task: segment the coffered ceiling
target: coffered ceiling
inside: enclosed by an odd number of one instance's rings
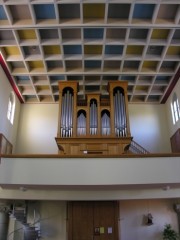
[[[1,63],[9,77],[21,101],[27,103],[54,103],[58,101],[58,81],[65,81],[74,80],[79,82],[79,97],[84,98],[85,94],[97,92],[107,96],[107,83],[113,80],[128,81],[128,96],[129,102],[140,103],[161,103],[165,102],[171,90],[180,77],[180,0],[67,0],[0,0],[0,35]]]

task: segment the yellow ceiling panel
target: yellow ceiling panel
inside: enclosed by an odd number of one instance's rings
[[[167,55],[180,55],[180,46],[170,46],[167,51]]]
[[[157,61],[144,61],[143,64],[142,68],[156,68],[157,64]]]
[[[168,37],[169,31],[168,29],[154,29],[152,32],[151,39],[166,39]]]
[[[41,91],[44,90],[42,91],[46,90],[50,90],[49,86],[38,86],[37,89],[39,91]]]
[[[5,50],[6,55],[10,56],[11,55],[20,55],[20,52],[18,47],[14,46],[7,46],[9,47],[4,47],[4,52]]]
[[[31,69],[36,68],[43,68],[44,66],[42,61],[30,61],[29,64],[29,66]]]
[[[61,51],[60,46],[56,45],[51,45],[53,46],[45,46],[43,47],[45,55],[46,54],[61,54]]]
[[[83,7],[83,12],[84,18],[104,18],[105,10],[105,5],[103,4],[84,4]]]
[[[135,87],[135,91],[148,92],[149,87],[147,86],[141,86],[139,85]]]
[[[102,54],[102,45],[95,45],[97,46],[91,45],[85,45],[84,48],[84,53],[87,54]]]
[[[30,29],[28,30],[18,30],[18,34],[20,39],[22,40],[35,39],[36,39],[36,34],[35,30]]]
[[[128,47],[127,45],[126,53],[129,54],[142,54],[143,50],[143,46],[129,45]]]

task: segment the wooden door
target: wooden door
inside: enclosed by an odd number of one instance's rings
[[[89,203],[90,202],[72,202],[68,204],[68,239],[75,240],[92,240],[93,226],[93,214],[91,206]]]
[[[180,151],[180,130],[179,128],[171,138],[170,141],[171,139],[171,146],[172,152],[177,153],[179,153]]]
[[[68,202],[68,221],[67,225],[68,235],[68,240],[118,240],[118,215],[119,217],[118,210],[118,202],[114,201],[100,201],[88,202],[90,201],[83,202],[85,201],[79,202]]]

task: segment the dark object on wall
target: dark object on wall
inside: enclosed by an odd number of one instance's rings
[[[179,234],[180,232],[180,203],[176,203],[173,205],[174,211],[175,211],[177,215],[178,222]]]
[[[0,154],[12,154],[13,145],[12,147],[12,145],[3,134],[0,133]]]
[[[180,129],[178,129],[173,135],[170,139],[171,143],[171,148],[173,153],[179,153],[180,151]]]
[[[174,210],[176,213],[180,213],[180,204],[178,203],[177,203],[173,205]]]
[[[151,226],[149,225],[153,225],[153,218],[151,213],[148,213],[147,218],[147,220],[146,225]]]

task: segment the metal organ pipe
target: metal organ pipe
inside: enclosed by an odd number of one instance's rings
[[[90,134],[92,135],[96,135],[97,133],[97,105],[94,99],[90,104]]]
[[[73,125],[72,127],[73,111],[73,96],[69,89],[67,92],[65,92],[62,98],[62,102],[61,119],[61,137],[72,137],[72,133]]]
[[[101,121],[102,121],[101,125],[102,123],[102,135],[110,135],[110,118],[106,112],[102,115]]]
[[[93,135],[93,106],[91,103],[90,108],[90,134]]]
[[[63,136],[64,122],[64,96],[62,97],[61,110],[61,134],[60,132],[61,136]]]
[[[117,137],[122,137],[126,136],[126,118],[125,105],[125,101],[124,96],[120,91],[119,89],[115,92],[114,97],[114,113],[115,129],[115,133]]]
[[[97,106],[94,102],[94,124],[95,134],[97,134]]]
[[[116,97],[117,106],[116,110],[117,114],[117,124],[118,136],[121,136],[121,129],[122,117],[121,112],[120,97],[120,93],[118,89]]]
[[[69,127],[69,123],[68,119],[69,121],[68,117],[69,113],[69,108],[68,110],[69,106],[69,92],[68,90],[66,95],[66,99],[65,110],[66,108],[65,115],[65,120],[66,118],[65,123],[65,137],[67,137],[69,132],[68,125]]]
[[[127,136],[127,132],[126,119],[126,115],[125,104],[125,100],[123,95],[121,94],[122,107],[123,117],[124,115],[123,120],[123,124],[122,122],[123,128],[123,136]]]
[[[80,135],[85,135],[86,133],[86,119],[85,115],[81,112],[77,119],[77,134]]]

